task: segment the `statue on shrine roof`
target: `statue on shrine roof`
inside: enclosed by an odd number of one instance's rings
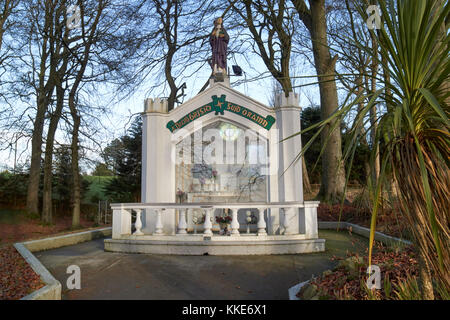
[[[227,49],[229,40],[229,36],[223,26],[223,19],[220,17],[214,20],[214,28],[211,33],[209,39],[212,50],[211,68],[213,69],[213,74],[221,73],[226,75],[227,69]]]

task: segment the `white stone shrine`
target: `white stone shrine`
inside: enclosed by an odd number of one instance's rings
[[[301,131],[298,95],[292,93],[286,98],[284,94],[277,97],[275,108],[270,108],[246,96],[230,87],[227,75],[221,83],[211,79],[209,88],[193,98],[169,112],[167,101],[158,99],[146,99],[143,116],[142,163],[142,203],[128,203],[112,204],[113,214],[113,230],[112,239],[105,240],[105,250],[118,252],[199,255],[289,254],[325,251],[325,240],[318,238],[317,209],[319,202],[303,200],[301,161],[295,161],[301,149],[301,135],[279,142]],[[215,217],[231,216],[228,233],[223,232]]]

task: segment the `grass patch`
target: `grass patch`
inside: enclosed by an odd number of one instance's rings
[[[319,237],[326,240],[325,248],[326,246],[326,253],[332,256],[337,256],[341,257],[345,256],[349,251],[356,252],[360,254],[367,254],[368,246],[368,239],[358,235],[349,232],[345,230],[340,231],[330,230],[319,230]]]

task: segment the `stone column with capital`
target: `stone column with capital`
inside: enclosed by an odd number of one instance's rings
[[[142,172],[141,203],[172,203],[176,202],[175,195],[175,166],[172,161],[174,152],[174,146],[171,140],[172,136],[170,132],[165,126],[167,122],[168,112],[168,107],[167,100],[163,100],[158,99],[145,99],[144,105],[142,135]],[[146,234],[153,234],[156,230],[157,214],[156,210],[147,209],[142,214],[142,218],[143,226],[142,231]],[[176,225],[174,209],[166,210],[161,216],[162,230],[163,234],[176,234]]]
[[[295,201],[298,202],[303,202],[302,167],[301,159],[295,161],[302,149],[301,136],[297,135],[280,143],[278,148],[278,201],[283,202]],[[293,92],[290,92],[288,97],[283,93],[277,96],[275,102],[276,120],[275,124],[279,135],[279,142],[301,131],[301,121],[300,123],[301,108],[299,105],[299,96]],[[291,208],[280,211],[280,232],[286,234],[296,234],[301,233],[304,228],[304,215],[301,210]]]

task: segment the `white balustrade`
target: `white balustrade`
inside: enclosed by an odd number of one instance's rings
[[[170,235],[165,233],[165,226],[169,230],[174,230],[175,218],[175,211],[179,210],[179,217],[178,226],[176,230],[177,234],[182,234],[187,235],[187,223],[186,219],[188,210],[200,209],[205,211],[205,220],[203,226],[205,236],[213,236],[212,225],[213,210],[218,209],[227,209],[231,210],[231,232],[232,236],[240,236],[239,229],[238,210],[244,209],[246,213],[249,209],[258,209],[257,236],[264,236],[271,233],[272,228],[271,221],[274,214],[280,214],[280,227],[283,229],[282,234],[287,235],[294,235],[301,234],[311,239],[318,237],[317,214],[317,210],[318,202],[279,202],[275,203],[259,202],[252,203],[158,203],[112,204],[113,214],[113,239],[125,238],[128,236],[146,236],[142,230],[143,222],[143,217],[142,212],[151,210],[155,212],[150,221],[147,215],[147,223],[154,222],[154,235]],[[135,232],[132,234],[131,225],[131,212],[136,210]],[[167,215],[163,220],[163,214],[173,214],[173,220],[167,218]],[[264,216],[265,210],[269,210],[267,216],[267,223]],[[171,225],[164,226],[164,223],[171,223]],[[261,237],[262,241],[267,237]]]
[[[234,235],[239,235],[239,224],[237,216],[238,209],[230,209],[232,213],[231,230],[231,234]]]
[[[178,234],[187,234],[187,228],[186,217],[187,209],[180,209],[179,218],[178,230]]]
[[[267,235],[266,228],[266,223],[264,217],[264,212],[265,208],[258,208],[258,213],[259,211],[258,217],[258,221],[257,225],[258,231],[258,235]]]
[[[141,230],[142,226],[141,215],[142,211],[141,209],[137,209],[136,212],[136,216],[135,227],[136,229],[133,235],[139,235],[137,236],[144,235],[144,234]]]

